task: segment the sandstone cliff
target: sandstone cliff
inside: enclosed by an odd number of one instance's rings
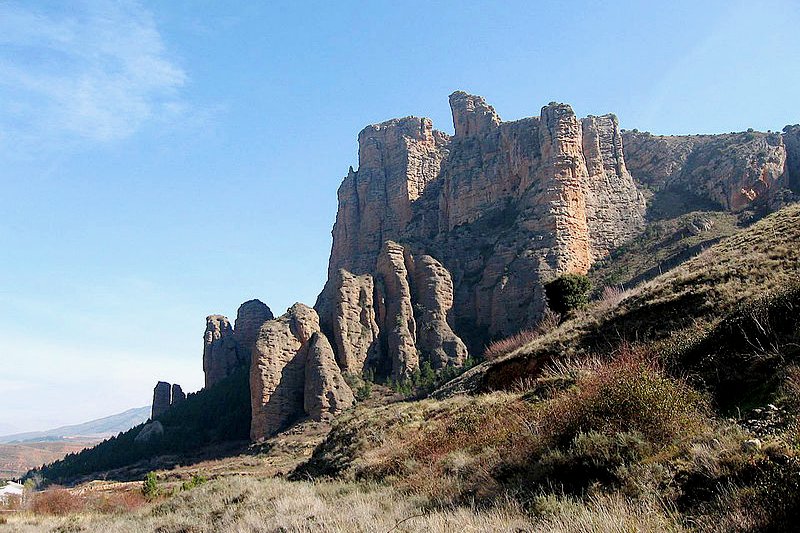
[[[751,131],[717,135],[661,136],[635,131],[623,132],[626,160],[629,168],[637,180],[656,191],[669,190],[695,195],[710,202],[712,207],[736,212],[750,207],[770,211],[775,210],[783,204],[796,171],[791,167],[796,156],[790,155],[796,148],[796,133],[788,126],[784,134]]]
[[[621,137],[616,118],[610,115],[579,120],[568,105],[552,103],[542,108],[540,116],[504,123],[483,98],[456,91],[450,98],[455,134],[452,138],[433,129],[429,119],[409,117],[368,127],[359,134],[359,170],[351,169],[341,186],[327,283],[316,304],[323,328],[333,338],[339,362],[347,371],[360,372],[365,364],[382,374],[401,377],[427,359],[435,368],[462,363],[467,354],[465,343],[478,352],[489,337],[511,333],[535,323],[545,308],[541,282],[562,272],[586,272],[594,260],[634,235],[643,226],[645,203],[625,165]]]
[[[209,387],[232,374],[236,369],[249,366],[252,347],[259,329],[263,323],[273,318],[273,314],[267,305],[258,300],[251,300],[242,304],[238,309],[236,322],[233,328],[226,316],[218,315],[211,315],[206,318],[206,329],[204,334],[203,367],[205,375],[205,386]]]
[[[294,305],[281,317],[266,322],[261,326],[254,343],[250,371],[251,411],[251,439],[258,440],[273,435],[297,419],[307,415],[318,420],[334,414],[353,404],[353,393],[343,379],[329,343],[321,333],[317,313],[312,309],[300,303]]]

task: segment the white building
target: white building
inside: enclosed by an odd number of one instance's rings
[[[18,497],[22,497],[24,493],[24,485],[14,482],[7,482],[4,486],[0,487],[0,503],[8,503],[9,498]]]

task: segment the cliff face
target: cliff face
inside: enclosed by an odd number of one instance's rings
[[[204,334],[203,367],[205,378],[205,387],[209,387],[232,374],[236,369],[249,366],[251,357],[252,347],[259,329],[264,322],[273,318],[273,314],[267,305],[258,300],[251,300],[242,304],[238,310],[234,328],[226,317],[221,315],[211,315],[206,318],[206,329]]]
[[[297,419],[307,415],[316,420],[326,418],[353,404],[353,393],[343,379],[329,342],[320,332],[317,312],[298,302],[279,318],[265,322],[260,328],[253,346],[250,374],[251,408],[251,440],[259,440],[273,435]]]
[[[435,368],[464,362],[467,344],[478,350],[489,336],[509,334],[536,322],[544,308],[541,281],[563,272],[586,272],[593,261],[635,234],[643,226],[645,203],[626,167],[617,119],[610,115],[579,120],[568,105],[553,104],[543,107],[539,117],[504,123],[483,98],[456,91],[450,98],[455,134],[452,138],[433,129],[429,120],[410,117],[367,127],[359,136],[359,170],[350,170],[339,190],[339,209],[334,229],[328,281],[316,304],[324,331],[331,333],[341,365],[359,373],[365,364],[382,373],[401,377],[426,360]]]
[[[756,132],[752,131],[718,135],[660,136],[634,131],[625,131],[623,137],[627,164],[634,176],[640,181],[656,191],[669,188],[693,194],[707,200],[722,209],[735,212],[751,207],[774,210],[783,203],[796,171],[791,168],[792,151],[796,149],[796,133],[788,126],[785,134]]]

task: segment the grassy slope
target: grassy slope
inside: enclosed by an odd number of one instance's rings
[[[540,531],[783,531],[799,517],[800,438],[796,422],[800,409],[800,375],[798,347],[800,291],[785,291],[797,282],[800,265],[800,206],[792,206],[749,227],[669,272],[629,292],[621,302],[601,302],[520,349],[470,371],[433,399],[380,406],[362,405],[340,417],[310,461],[293,471],[294,479],[337,477],[317,482],[244,479],[219,472],[220,477],[208,484],[119,517],[90,513],[64,519],[22,515],[14,519],[21,531],[57,527],[80,527],[86,530],[243,531],[271,530],[372,531],[397,530],[512,530],[519,527]],[[712,375],[705,375],[707,359],[718,365],[740,365],[782,375],[762,399],[779,405],[768,421],[730,420],[721,412]],[[487,394],[451,395],[458,390],[496,390]]]
[[[387,483],[407,493],[426,495],[442,506],[477,501],[490,505],[513,499],[536,519],[556,515],[598,520],[618,500],[635,509],[650,509],[660,524],[643,526],[643,530],[782,531],[800,517],[800,489],[794,479],[800,474],[800,439],[797,422],[800,408],[800,289],[796,288],[800,269],[800,205],[782,210],[727,239],[679,267],[639,287],[619,303],[602,302],[554,330],[498,360],[480,365],[432,399],[357,410],[342,416],[309,462],[295,471],[297,479],[309,476]],[[725,401],[747,409],[755,399],[764,402],[740,421],[727,418]],[[497,392],[472,395],[452,394],[464,390]],[[599,530],[622,530],[607,521]],[[769,390],[755,390],[769,381]],[[575,523],[564,530],[581,530]]]
[[[596,289],[612,286],[632,287],[660,275],[738,231],[736,216],[730,213],[715,211],[697,211],[670,219],[653,221],[648,224],[642,234],[614,251],[606,258],[596,263],[589,274]],[[706,229],[702,227],[703,223],[711,227]]]
[[[732,314],[746,302],[752,302],[800,281],[800,204],[795,204],[769,216],[728,238],[675,268],[627,292],[619,305],[598,302],[558,328],[498,359],[479,365],[443,388],[437,395],[441,397],[460,392],[473,392],[513,387],[517,381],[534,375],[550,360],[599,352],[608,353],[624,342],[658,343],[658,348],[672,350],[671,344],[681,344],[688,337],[700,338],[708,334],[726,317]]]

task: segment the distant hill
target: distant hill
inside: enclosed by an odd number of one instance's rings
[[[7,444],[0,444],[0,479],[18,478],[31,469],[61,459],[71,453],[76,453],[85,448],[95,445],[100,439],[76,439],[48,442],[38,442]]]
[[[126,480],[139,479],[156,464],[167,467],[186,461],[188,457],[210,447],[248,441],[250,430],[250,403],[249,372],[245,367],[211,386],[189,395],[184,401],[156,417],[157,423],[150,427],[161,427],[164,432],[156,432],[152,438],[136,441],[137,436],[142,432],[143,423],[133,427],[119,435],[115,435],[95,446],[64,458],[30,472],[29,475],[38,474],[47,483],[71,484],[96,478]]]
[[[120,413],[75,425],[64,426],[44,431],[20,433],[10,435],[0,436],[0,443],[10,444],[15,443],[25,443],[48,442],[77,439],[98,441],[125,431],[146,421],[150,415],[150,406],[133,408]]]

